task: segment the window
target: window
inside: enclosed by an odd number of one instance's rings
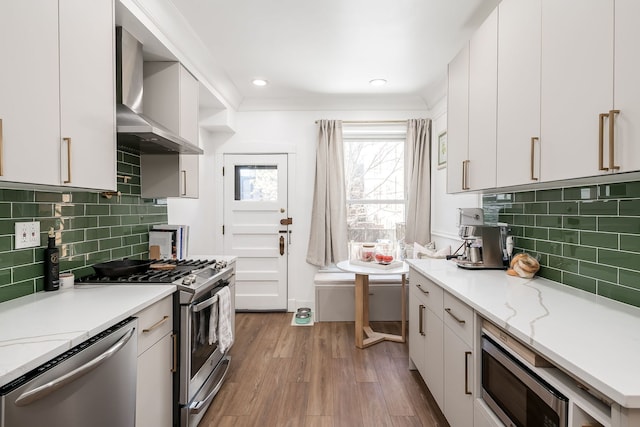
[[[348,239],[358,242],[374,242],[380,239],[387,239],[393,242],[404,238],[405,211],[406,201],[404,178],[404,150],[406,133],[405,126],[378,126],[374,129],[365,129],[356,126],[352,128],[345,125],[343,129],[343,137],[345,153],[345,172],[347,207]]]
[[[238,201],[278,201],[277,189],[277,166],[263,165],[237,165],[235,168],[235,195],[234,199]]]

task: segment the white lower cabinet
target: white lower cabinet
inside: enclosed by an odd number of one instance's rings
[[[500,342],[505,351],[511,354],[546,383],[568,399],[567,412],[567,427],[640,427],[640,409],[621,407],[602,392],[595,389],[585,390],[586,381],[576,374],[571,374],[566,366],[556,365],[544,354],[540,354],[526,343],[513,336],[506,330],[491,324],[471,306],[419,272],[411,266],[409,276],[409,348],[410,366],[414,366],[419,372],[442,412],[451,427],[504,427],[504,424],[481,397],[482,365],[481,337],[483,333]],[[546,358],[552,365],[537,367],[528,361],[534,353]],[[520,404],[527,406],[523,399]]]
[[[472,426],[474,421],[473,413],[475,379],[474,372],[475,364],[473,346],[475,331],[474,312],[472,308],[445,291],[444,296],[444,341],[443,345],[444,353],[444,405],[443,412],[452,427],[459,427]]]
[[[474,323],[474,313],[472,309],[446,292],[439,286],[411,268],[410,275],[409,314],[409,351],[410,359],[419,371],[436,402],[452,427],[466,427],[473,426],[473,411],[474,369],[475,363],[472,350]]]
[[[426,361],[425,372],[423,375],[425,382],[429,384],[429,389],[440,408],[444,407],[445,395],[444,397],[445,384],[444,361],[445,355],[443,351],[442,344],[444,342],[443,331],[443,321],[433,312],[427,308],[425,318],[426,324],[425,328],[426,334],[426,342],[425,357]]]
[[[173,377],[175,370],[175,341],[173,332],[172,307],[172,296],[168,296],[137,314],[138,320],[138,352],[137,375],[136,408],[136,427],[171,427],[173,419]]]
[[[408,337],[410,345],[409,348],[409,356],[415,367],[421,375],[426,380],[426,338],[425,325],[426,303],[415,286],[411,284],[409,294],[409,324]]]
[[[493,412],[486,404],[482,399],[476,398],[474,402],[474,422],[473,427],[504,427],[504,425],[497,417]]]
[[[439,312],[442,312],[442,290],[435,285],[422,278],[417,278],[416,273],[412,273],[415,278],[410,284],[409,307],[409,340],[410,344],[409,355],[416,368],[422,376],[437,404],[442,408],[444,397],[444,357],[442,345],[443,341],[443,321],[432,309],[435,305],[440,307]]]
[[[173,338],[172,334],[167,334],[158,342],[138,357],[136,412],[136,427],[150,426],[172,426],[172,380],[171,369],[173,362]]]
[[[443,412],[451,427],[464,427],[473,425],[473,403],[474,365],[472,348],[459,337],[449,328],[445,326],[444,331],[444,405]]]

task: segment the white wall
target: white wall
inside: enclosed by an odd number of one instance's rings
[[[201,145],[205,153],[200,159],[200,198],[196,200],[186,200],[170,199],[168,205],[169,223],[190,225],[190,256],[201,254],[223,254],[221,227],[222,223],[222,158],[224,153],[290,153],[289,172],[289,216],[293,217],[292,238],[289,255],[289,311],[301,306],[314,306],[314,295],[313,278],[317,268],[305,262],[309,237],[315,166],[316,138],[316,119],[366,120],[392,120],[429,117],[428,111],[255,111],[251,112],[237,112],[236,117],[235,134],[216,134],[202,133]]]
[[[438,156],[437,147],[438,135],[447,130],[446,96],[434,106],[430,113],[433,121],[432,125],[432,176],[431,199],[431,226],[432,240],[436,242],[437,249],[450,245],[453,253],[462,242],[458,237],[458,229],[456,225],[458,208],[465,207],[481,207],[481,196],[476,194],[446,194],[447,168],[438,169]]]

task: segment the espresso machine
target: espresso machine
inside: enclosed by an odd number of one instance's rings
[[[508,265],[508,258],[506,255],[506,245],[508,230],[507,224],[491,225],[484,224],[484,219],[483,210],[479,208],[459,208],[459,236],[463,242],[457,252],[464,247],[463,253],[458,255],[454,254],[451,258],[456,258],[457,265],[462,268],[473,269],[505,269]]]

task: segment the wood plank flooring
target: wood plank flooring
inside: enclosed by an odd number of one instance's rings
[[[252,426],[330,427],[411,426],[443,427],[448,425],[418,373],[408,369],[408,347],[406,343],[383,342],[363,350],[354,346],[354,322],[322,322],[309,326],[291,326],[292,313],[238,313],[236,317],[236,341],[230,352],[232,359],[229,376],[199,425],[203,427]],[[373,330],[399,334],[400,322],[372,322]]]

